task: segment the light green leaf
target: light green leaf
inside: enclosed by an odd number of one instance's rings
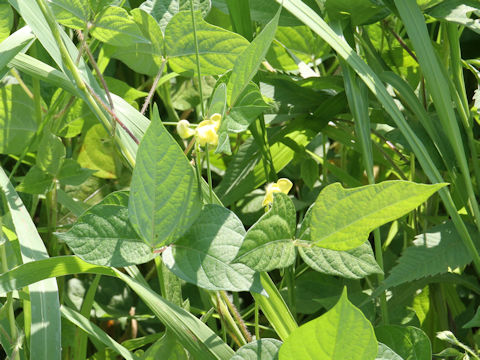
[[[84,212],[71,229],[64,233],[55,234],[62,240],[66,242],[69,247],[77,256],[90,263],[98,265],[117,267],[123,267],[131,265],[144,263],[152,259],[154,256],[152,249],[139,239],[138,235],[132,227],[128,219],[128,207],[111,204],[103,204],[103,202]]]
[[[472,319],[468,321],[465,325],[462,326],[462,328],[467,328],[480,327],[480,307],[478,307],[475,314]]]
[[[39,144],[37,155],[36,163],[39,168],[44,171],[54,176],[57,174],[62,164],[66,154],[66,150],[61,139],[54,135],[49,132],[45,132]]]
[[[89,169],[83,168],[78,164],[78,162],[73,159],[66,159],[63,164],[57,176],[57,180],[58,179],[62,185],[71,185],[76,186],[80,185],[86,181],[95,171]]]
[[[479,19],[473,18],[470,16],[472,12],[480,10],[480,5],[478,1],[466,0],[446,0],[428,10],[427,14],[438,19],[442,19],[465,26],[478,33],[480,33],[480,23]]]
[[[117,342],[107,334],[99,327],[90,321],[78,312],[72,309],[62,305],[61,310],[62,316],[87,333],[93,338],[102,343],[119,354],[125,359],[129,360],[140,359],[133,354],[126,348]]]
[[[235,354],[230,360],[278,360],[278,352],[282,344],[281,340],[266,338],[265,338],[251,342],[237,350]]]
[[[72,28],[81,30],[85,29],[90,18],[90,8],[88,0],[50,0],[49,4],[53,11],[58,22],[63,25]]]
[[[115,153],[115,146],[112,138],[110,134],[108,134],[102,124],[96,124],[89,128],[85,135],[77,160],[81,167],[93,170],[97,170],[94,175],[101,178],[113,179],[116,178],[117,167],[114,159]]]
[[[167,25],[175,14],[182,10],[190,9],[190,0],[146,0],[140,5],[140,9],[141,9],[153,16],[160,26],[163,32]],[[202,12],[202,17],[205,17],[209,11],[211,6],[211,0],[193,0],[194,10],[198,10]]]
[[[375,333],[378,341],[386,345],[403,359],[406,360],[423,360],[432,358],[432,354],[430,341],[427,335],[420,329],[410,326],[388,325],[390,326],[382,326],[375,328]]]
[[[258,277],[253,270],[242,264],[232,262],[237,254],[245,235],[243,225],[233,212],[219,205],[206,205],[197,220],[181,238],[163,252],[163,260],[166,266],[181,279],[206,289],[211,290],[249,291],[261,292],[262,288]]]
[[[106,45],[105,50],[107,55],[120,60],[133,70],[140,73],[153,76],[157,74],[160,68],[162,61],[162,56],[164,52],[163,33],[153,17],[144,11],[135,8],[131,13],[133,19],[146,39],[151,43],[138,43],[128,46],[112,46]]]
[[[281,9],[279,9],[276,14],[270,22],[266,25],[262,31],[252,42],[236,59],[228,84],[228,103],[234,106],[246,87],[254,77],[266,55],[274,36],[277,27]]]
[[[53,175],[49,174],[41,169],[36,164],[29,169],[23,180],[16,188],[17,191],[32,194],[44,194],[52,189],[54,179]]]
[[[232,68],[235,61],[249,44],[247,40],[237,34],[207,23],[202,18],[200,12],[195,12],[196,31],[197,37],[200,68],[202,75],[219,75],[224,73]],[[192,18],[189,11],[183,11],[176,14],[169,23],[165,31],[165,40],[167,55],[169,60],[169,64],[175,72],[182,73],[196,74],[197,70],[195,45]]]
[[[11,29],[13,25],[14,16],[13,11],[11,7],[8,3],[3,3],[1,4],[0,5],[0,17],[2,20],[0,23],[0,42],[1,42],[7,38],[10,34]]]
[[[346,290],[344,290],[340,299],[336,305],[325,314],[301,326],[290,334],[280,349],[279,356],[279,360],[294,360],[298,359],[307,360],[321,359],[338,360],[374,360],[378,350],[378,346],[372,326],[360,310],[350,303],[347,297]]]
[[[398,260],[398,264],[392,268],[389,275],[381,286],[382,289],[396,286],[411,281],[426,277],[448,272],[449,270],[469,264],[472,260],[471,254],[463,244],[458,241],[459,236],[453,223],[450,221],[443,224],[433,227],[423,234],[418,235],[413,242],[413,246],[407,247],[400,258]],[[474,227],[468,226],[469,231],[476,244],[480,239],[478,233]]]
[[[101,41],[116,46],[130,46],[139,43],[149,44],[150,42],[145,37],[135,22],[125,9],[115,6],[109,6],[95,17],[93,29],[91,31],[92,36]]]
[[[282,268],[292,265],[295,260],[296,255],[293,240],[296,227],[296,214],[295,207],[291,199],[286,194],[280,193],[274,193],[274,199],[272,208],[257,221],[248,231],[235,259],[235,262],[240,262],[257,271],[262,272],[267,272],[275,269]]]
[[[447,185],[443,183],[430,185],[420,184],[404,181],[386,181],[379,184],[365,186],[352,189],[345,189],[338,183],[329,185],[321,192],[312,209],[311,230],[311,238],[314,245],[335,250],[348,250],[359,246],[367,240],[371,231],[388,222],[396,219],[406,214],[416,208],[434,193]]]
[[[374,360],[404,360],[404,359],[394,352],[394,351],[384,344],[379,342],[379,347],[376,359]]]
[[[257,85],[251,82],[245,87],[245,88],[233,107],[229,108],[226,119],[228,131],[236,133],[245,131],[254,120],[262,113],[269,108],[263,99],[262,95]]]
[[[78,98],[73,100],[73,104],[67,108],[65,112],[53,122],[52,128],[52,132],[58,136],[69,138],[75,137],[81,133],[84,125],[84,123],[95,123],[96,119],[90,109],[84,101]],[[60,96],[61,90],[60,90],[54,94],[52,98],[52,104]]]
[[[316,246],[308,247],[298,246],[298,250],[300,255],[306,263],[314,270],[325,274],[344,277],[345,278],[358,279],[363,278],[369,275],[383,273],[376,261],[370,243],[367,241],[356,248],[344,251],[339,251],[321,248]],[[299,240],[311,242],[310,231],[310,225],[312,210],[312,206],[304,216],[299,233]]]
[[[5,154],[21,154],[37,129],[37,125],[35,121],[35,114],[33,102],[18,84],[0,88],[0,153]]]
[[[176,142],[164,127],[159,119],[154,119],[148,128],[139,146],[135,166],[132,177],[129,208],[131,223],[144,241],[153,247],[159,247],[173,242],[183,234],[195,220],[200,213],[202,205],[197,178],[191,165]]]

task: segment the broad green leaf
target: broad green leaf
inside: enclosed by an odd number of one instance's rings
[[[388,222],[396,219],[415,209],[434,193],[446,185],[443,183],[430,185],[420,184],[404,181],[386,181],[379,184],[365,186],[352,189],[345,189],[338,183],[329,185],[321,192],[312,209],[311,230],[311,238],[314,245],[334,250],[348,250],[359,246],[367,240],[371,231]]]
[[[153,17],[144,11],[135,8],[131,13],[134,21],[139,28],[143,35],[151,43],[138,43],[128,46],[114,46],[106,45],[105,48],[106,55],[117,59],[123,62],[134,71],[153,76],[157,74],[161,66],[162,60],[162,56],[164,52],[163,33]]]
[[[60,181],[61,185],[69,185],[78,186],[85,182],[95,171],[89,169],[83,168],[78,164],[78,162],[72,159],[65,159],[56,178]]]
[[[385,344],[403,359],[406,360],[423,360],[432,358],[432,353],[430,341],[427,335],[420,329],[410,326],[387,325],[389,326],[382,326],[375,328],[375,334],[379,342]]]
[[[374,1],[368,0],[358,0],[354,1],[344,0],[327,0],[325,4],[328,14],[331,19],[349,19],[354,26],[374,23],[386,17],[391,12],[384,6],[379,6]]]
[[[404,359],[394,352],[394,351],[384,344],[379,342],[379,347],[376,359],[374,360],[404,360]]]
[[[87,263],[75,256],[61,256],[28,263],[0,275],[0,294],[24,287],[45,279],[74,274],[89,273],[112,276],[121,279],[135,292],[159,319],[177,338],[188,351],[195,354],[201,360],[229,359],[235,352],[227,345],[206,325],[190,313],[164,299],[147,286],[115,269]],[[59,344],[55,349],[61,349]]]
[[[360,279],[372,274],[379,274],[383,273],[376,261],[370,243],[367,241],[356,248],[344,251],[339,251],[321,248],[316,246],[306,247],[300,245],[298,248],[299,253],[307,265],[316,271],[330,275],[340,276],[345,278]],[[312,206],[305,215],[300,228],[299,235],[299,240],[311,242],[310,231],[310,224],[312,212]]]
[[[150,260],[154,257],[153,251],[149,246],[142,242],[128,220],[128,208],[125,206],[101,203],[91,208],[81,215],[77,221],[69,231],[55,234],[62,240],[65,241],[73,253],[89,263],[106,266],[119,267],[123,267],[131,265],[144,263]]]
[[[282,344],[282,342],[276,339],[264,338],[249,343],[243,346],[237,350],[235,354],[230,360],[278,360],[278,352]]]
[[[263,99],[262,95],[257,85],[251,82],[250,82],[240,95],[234,106],[229,108],[226,118],[228,131],[236,133],[242,132],[248,129],[249,125],[262,113],[269,108]]]
[[[145,37],[133,19],[124,8],[113,6],[109,6],[95,17],[93,29],[91,31],[92,36],[101,41],[116,46],[128,46],[140,43],[151,44]]]
[[[463,244],[458,241],[458,234],[453,223],[449,221],[443,224],[433,227],[423,234],[417,235],[413,242],[413,245],[406,248],[401,257],[397,260],[398,264],[392,268],[389,275],[385,280],[382,286],[383,289],[396,286],[403,283],[438,274],[446,273],[451,269],[465,266],[473,260],[471,254]],[[476,244],[480,239],[479,235],[472,226],[469,226],[470,233]]]
[[[188,357],[184,349],[172,333],[167,331],[164,336],[149,347],[142,357],[142,360],[155,360],[160,358],[176,360],[188,360]]]
[[[311,359],[350,360],[374,360],[378,350],[378,346],[372,326],[360,310],[350,303],[347,297],[346,290],[344,290],[341,297],[336,305],[323,315],[313,320],[308,322],[292,332],[290,336],[286,339],[279,352],[279,360],[294,360],[298,359],[307,360]]]
[[[463,328],[467,328],[480,327],[480,307],[478,307],[475,314],[472,319],[469,320],[466,324],[461,327]]]
[[[115,146],[112,138],[110,134],[108,134],[102,124],[96,124],[89,128],[85,135],[82,146],[78,155],[77,162],[84,168],[96,170],[95,175],[96,176],[101,178],[112,179],[116,178],[117,166],[115,160]]]
[[[468,0],[446,0],[435,6],[427,11],[428,15],[438,19],[442,19],[448,21],[456,23],[469,28],[477,33],[480,33],[480,22],[476,19],[471,17],[471,13],[479,10],[480,8],[478,1]]]
[[[76,311],[63,305],[62,304],[61,309],[62,316],[84,331],[88,333],[91,337],[102,343],[122,356],[124,359],[131,360],[140,359],[133,354],[126,348],[117,342],[107,334],[99,327],[93,323]]]
[[[220,75],[233,68],[234,63],[249,44],[247,40],[237,34],[207,23],[202,18],[200,12],[195,12],[195,19],[200,69],[202,75]],[[167,55],[169,60],[169,64],[175,72],[182,73],[196,74],[197,70],[196,59],[196,53],[192,20],[191,11],[181,11],[174,16],[169,23],[165,31],[165,42]]]
[[[32,354],[35,354],[35,359],[42,360],[60,360],[61,356],[61,332],[60,309],[59,297],[57,283],[55,279],[38,279],[43,281],[28,283],[29,293],[29,298],[31,306],[31,331],[29,348]],[[28,211],[23,204],[21,199],[15,191],[3,169],[0,166],[0,187],[4,195],[18,239],[20,251],[23,263],[34,266],[37,261],[50,258],[42,239],[38,233],[30,215]],[[18,277],[13,277],[12,280],[17,281]]]
[[[295,207],[291,199],[286,194],[280,193],[275,193],[272,208],[257,221],[248,231],[246,235],[235,259],[235,262],[242,263],[255,270],[261,272],[267,272],[275,269],[282,268],[292,265],[295,260],[296,255],[293,241],[296,228],[296,214]]]
[[[138,90],[132,87],[125,82],[114,77],[104,76],[106,82],[110,91],[121,97],[131,105],[135,107],[139,105],[135,101],[141,98],[145,98],[148,94],[147,92]],[[133,10],[131,14],[136,13],[134,14],[140,13],[145,14],[137,10]]]
[[[319,178],[319,167],[316,161],[310,157],[308,157],[302,161],[300,171],[300,176],[308,187],[312,190],[316,182]]]
[[[11,85],[0,88],[0,153],[5,154],[18,154],[22,153],[37,129],[37,125],[35,121],[35,114],[33,101],[28,96],[19,85]]]
[[[14,16],[13,11],[11,7],[8,3],[3,3],[1,4],[0,5],[0,17],[2,20],[0,23],[0,42],[1,42],[7,38],[10,34],[11,29],[13,25]]]
[[[211,290],[249,291],[261,292],[262,287],[255,271],[242,264],[233,263],[245,235],[243,225],[233,212],[219,205],[206,205],[198,218],[182,237],[163,252],[163,260],[166,266],[181,279],[206,289]]]
[[[266,25],[262,31],[252,42],[236,59],[228,84],[228,102],[231,106],[235,105],[240,96],[257,72],[266,55],[271,43],[273,40],[278,23],[281,9],[279,9],[271,21]]]
[[[49,4],[53,11],[58,22],[63,25],[72,28],[82,30],[86,29],[87,23],[90,19],[90,8],[88,0],[50,0]]]
[[[17,191],[32,194],[44,194],[52,189],[54,180],[54,176],[44,171],[36,165],[33,165],[29,170],[23,179],[23,180],[16,188]]]
[[[66,154],[66,150],[61,139],[54,135],[49,132],[45,132],[39,144],[37,155],[36,163],[39,168],[44,171],[54,176],[57,174],[62,164]]]
[[[5,74],[8,72],[7,64],[18,54],[23,50],[28,47],[28,44],[32,42],[35,37],[31,30],[29,26],[24,26],[8,37],[0,42],[0,51],[2,55],[0,58],[0,75]]]
[[[145,11],[155,18],[155,19],[159,24],[163,32],[167,25],[175,14],[182,10],[190,9],[190,0],[146,0],[140,5],[140,9]],[[211,0],[193,0],[194,10],[201,11],[203,17],[205,17],[209,11],[211,6]]]
[[[152,247],[159,247],[172,243],[186,231],[199,215],[202,205],[197,178],[191,165],[176,142],[164,127],[159,119],[154,119],[145,134],[139,146],[135,166],[132,177],[129,207],[131,223],[144,241]]]
[[[79,98],[75,99],[70,98],[68,101],[73,101],[73,103],[63,112],[61,116],[55,119],[52,126],[52,132],[58,136],[69,138],[75,137],[81,133],[84,125],[84,123],[95,123],[95,117],[86,103]],[[61,90],[60,90],[53,95],[51,104],[60,96]],[[68,102],[64,104],[67,106]]]

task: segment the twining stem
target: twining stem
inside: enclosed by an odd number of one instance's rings
[[[158,85],[159,81],[162,76],[166,62],[166,59],[162,59],[162,63],[158,73],[155,78],[153,82],[152,86],[149,92],[141,109],[141,114],[145,114],[146,110],[148,107],[152,99]]]
[[[212,203],[213,203],[213,196],[212,179],[210,165],[209,150],[209,146],[207,143],[205,147],[205,152],[207,167],[207,174],[209,189],[209,198],[210,196],[209,202]]]
[[[203,98],[201,70],[200,66],[199,51],[197,35],[196,28],[196,21],[194,11],[194,7],[193,0],[190,0],[190,7],[193,29],[194,40],[195,50],[196,62],[198,82],[199,89],[199,93],[201,112],[201,117],[205,117],[205,112]]]
[[[234,304],[232,303],[228,297],[226,292],[224,291],[220,291],[220,295],[234,317],[242,332],[247,342],[251,342],[252,338],[250,333],[247,328],[244,321],[238,311]]]

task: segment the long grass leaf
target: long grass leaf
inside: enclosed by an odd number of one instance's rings
[[[43,360],[53,360],[61,358],[61,335],[60,308],[58,293],[58,288],[55,279],[46,279],[36,283],[28,284],[30,296],[32,321],[31,325],[30,348],[31,354],[35,354],[35,359]],[[17,236],[19,240],[22,259],[24,263],[34,263],[35,261],[48,258],[48,254],[44,244],[38,233],[29,213],[23,204],[20,198],[14,189],[3,169],[0,167],[0,186],[5,196]]]

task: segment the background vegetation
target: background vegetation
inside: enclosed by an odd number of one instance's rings
[[[480,295],[480,210],[477,199],[480,189],[478,86],[480,61],[478,44],[480,4],[477,0],[261,0],[12,0],[0,2],[0,264],[0,343],[8,359],[303,359],[374,360],[479,359]]]

